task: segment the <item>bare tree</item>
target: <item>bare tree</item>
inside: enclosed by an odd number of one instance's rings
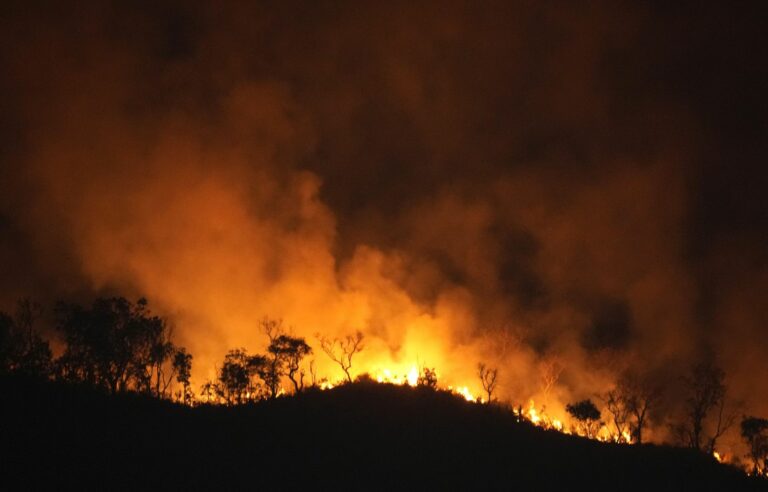
[[[284,334],[283,324],[281,319],[272,319],[266,316],[259,321],[259,326],[260,330],[266,334],[270,342],[276,338],[280,335]]]
[[[608,411],[611,415],[616,432],[615,437],[616,442],[629,442],[625,435],[628,426],[627,422],[629,418],[629,410],[625,396],[618,388],[614,388],[606,393],[601,399],[605,404]]]
[[[519,326],[509,322],[496,329],[490,331],[486,334],[485,339],[487,344],[494,352],[497,357],[501,360],[505,359],[514,352],[522,345],[524,337]]]
[[[483,387],[487,395],[487,401],[490,405],[492,401],[492,396],[497,384],[498,372],[498,368],[489,368],[483,363],[478,363],[478,373]]]
[[[552,357],[542,363],[541,369],[542,371],[541,377],[542,383],[542,391],[546,403],[548,400],[549,395],[552,389],[557,382],[564,368],[557,357]]]
[[[685,404],[685,412],[683,421],[675,427],[679,438],[688,446],[695,449],[702,450],[702,440],[704,436],[706,419],[712,409],[720,405],[725,397],[726,387],[724,383],[725,372],[712,361],[697,364],[687,376],[682,379],[687,393]]]
[[[632,372],[625,372],[619,380],[615,389],[617,398],[621,401],[626,410],[632,438],[638,445],[643,443],[643,433],[651,414],[660,402],[662,395],[662,388],[652,378],[649,374],[638,375]]]
[[[361,352],[364,347],[363,340],[364,336],[362,332],[358,330],[354,335],[347,335],[342,339],[336,338],[330,339],[320,334],[316,335],[321,345],[322,350],[335,362],[339,365],[345,374],[348,382],[352,382],[353,380],[349,371],[352,366],[352,359],[355,354]]]
[[[737,412],[732,409],[726,409],[727,393],[727,388],[724,388],[723,393],[718,405],[717,412],[717,420],[712,433],[708,440],[706,452],[710,454],[714,453],[716,449],[716,445],[719,438],[733,426],[737,417]]]

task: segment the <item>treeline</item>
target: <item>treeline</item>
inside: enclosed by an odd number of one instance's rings
[[[151,313],[146,299],[142,298],[134,303],[122,297],[98,298],[88,307],[72,303],[58,302],[53,310],[53,330],[63,349],[60,356],[54,358],[49,342],[41,336],[36,325],[44,313],[40,305],[26,299],[19,301],[14,315],[0,311],[0,374],[15,374],[85,384],[112,393],[131,391],[162,398],[172,398],[188,404],[197,401],[190,382],[193,356],[173,341],[172,329],[164,319]],[[302,362],[313,350],[304,338],[288,335],[280,320],[265,318],[259,322],[259,326],[270,342],[265,354],[251,354],[244,348],[230,350],[225,356],[215,380],[206,382],[201,389],[201,399],[208,403],[240,404],[278,396],[284,392],[283,383],[287,378],[295,394],[319,383],[312,360],[309,365],[309,379]],[[348,381],[352,382],[351,369],[353,357],[364,348],[362,332],[344,337],[331,339],[317,334],[321,348],[343,371]],[[174,382],[178,384],[176,392],[171,391]]]
[[[61,345],[60,355],[54,358],[49,342],[40,335],[37,325],[43,314],[42,306],[25,298],[17,303],[15,314],[0,312],[0,374],[13,374],[83,384],[111,393],[136,392],[154,397],[172,399],[186,404],[211,403],[238,405],[277,397],[286,392],[282,382],[289,381],[289,391],[297,394],[310,387],[328,387],[327,379],[318,379],[313,360],[304,361],[315,352],[304,337],[291,336],[279,320],[264,317],[257,326],[269,341],[265,353],[252,354],[242,347],[227,352],[214,380],[203,383],[198,399],[190,384],[193,356],[173,341],[173,331],[166,321],[150,311],[144,297],[133,303],[122,297],[98,298],[88,307],[59,301],[53,309],[53,329]],[[628,370],[619,378],[613,389],[596,397],[603,403],[603,411],[590,399],[570,403],[565,408],[572,418],[572,432],[589,438],[596,438],[601,430],[606,430],[612,441],[637,444],[644,443],[644,432],[661,406],[663,391],[655,378]],[[682,382],[683,393],[676,395],[682,406],[681,417],[669,427],[679,444],[710,454],[715,453],[718,439],[736,423],[737,413],[726,408],[725,372],[710,360],[692,367]],[[742,437],[747,446],[753,475],[765,475],[768,470],[768,419],[742,415],[740,428]],[[354,357],[364,349],[364,335],[359,331],[341,338],[328,338],[321,334],[316,335],[320,348],[343,372],[348,383],[353,381],[351,370]],[[478,376],[487,396],[486,403],[492,403],[500,372],[481,363],[478,367]],[[437,377],[434,369],[421,368],[417,385],[437,389]],[[544,427],[562,429],[544,417],[528,415],[529,420]],[[521,406],[514,411],[519,416],[526,416]],[[356,379],[371,379],[364,373]]]
[[[43,310],[39,304],[26,300],[19,301],[14,316],[0,311],[0,373],[13,373],[68,382],[82,383],[113,393],[133,391],[162,398],[170,397],[169,388],[174,380],[180,384],[178,399],[190,402],[192,395],[190,384],[192,357],[185,348],[175,345],[172,340],[172,331],[164,319],[150,313],[146,299],[141,298],[135,304],[122,297],[97,298],[88,308],[76,304],[60,302],[54,308],[54,329],[64,347],[60,357],[53,357],[49,342],[41,337],[35,325],[42,316]]]
[[[313,353],[312,349],[303,338],[291,336],[285,333],[279,320],[265,318],[260,321],[260,327],[270,340],[266,354],[249,354],[245,348],[232,349],[226,354],[216,381],[207,381],[202,388],[202,396],[206,402],[218,401],[228,404],[237,404],[269,398],[275,398],[283,392],[282,381],[285,376],[289,379],[296,394],[304,389],[306,373],[301,363],[304,358]],[[314,364],[311,368],[313,383],[315,379]]]
[[[737,407],[729,406],[724,370],[715,363],[713,357],[690,367],[677,386],[674,398],[669,398],[669,393],[656,376],[631,369],[624,372],[609,391],[595,396],[602,404],[602,411],[590,398],[566,404],[566,411],[572,419],[570,432],[592,439],[629,444],[641,444],[645,442],[645,432],[652,424],[657,427],[666,425],[675,442],[681,446],[693,449],[722,460],[722,456],[717,451],[720,440],[738,421]],[[745,467],[755,476],[768,476],[768,419],[742,414],[739,431],[748,451],[746,457],[751,463]],[[496,382],[495,368],[489,380],[489,371],[481,363],[479,373],[480,379],[490,398]],[[562,423],[555,424],[544,415],[536,414],[532,419],[541,427],[563,430]],[[522,406],[514,410],[517,415],[525,415]],[[734,456],[732,460],[733,464],[741,464],[740,457]],[[670,412],[676,405],[677,411]]]
[[[282,383],[286,378],[291,384],[291,389],[296,395],[307,388],[326,387],[330,386],[326,378],[318,379],[313,358],[308,364],[303,364],[304,359],[314,353],[312,348],[303,337],[296,337],[287,333],[281,321],[266,317],[259,321],[259,329],[265,334],[269,341],[265,354],[249,354],[245,348],[232,349],[226,354],[216,380],[206,382],[201,389],[201,398],[205,403],[241,404],[266,399],[273,399],[285,393]],[[316,335],[322,350],[332,361],[336,363],[345,375],[347,383],[354,381],[350,372],[354,356],[364,349],[364,337],[361,331],[355,333],[341,338],[328,338],[321,334]]]

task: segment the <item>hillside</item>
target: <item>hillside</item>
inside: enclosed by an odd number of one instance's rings
[[[265,488],[403,489],[475,489],[586,490],[768,490],[765,481],[748,479],[740,471],[688,450],[651,445],[637,446],[603,444],[532,427],[504,409],[469,403],[452,395],[431,390],[370,383],[359,383],[241,407],[204,406],[191,408],[135,395],[107,396],[84,388],[6,378],[0,381],[6,415],[1,426],[5,482],[25,489],[44,486],[110,489],[258,489]]]

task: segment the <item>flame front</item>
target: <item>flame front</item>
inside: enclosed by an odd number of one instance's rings
[[[394,371],[388,368],[381,369],[373,371],[373,378],[380,383],[386,383],[398,385],[405,385],[414,386],[418,385],[419,371],[417,367],[414,363],[406,373]]]
[[[407,385],[411,387],[415,387],[419,384],[419,380],[421,372],[416,364],[411,364],[410,368],[407,372],[401,371],[395,371],[388,368],[378,369],[373,372],[373,378],[379,383],[384,383],[398,385]],[[444,389],[461,396],[469,402],[483,401],[471,393],[467,385],[461,386],[448,386]],[[439,379],[439,374],[435,372],[435,376]]]

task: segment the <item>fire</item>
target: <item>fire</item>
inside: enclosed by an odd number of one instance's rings
[[[438,372],[434,369],[423,367],[416,363],[406,364],[396,364],[390,365],[375,366],[372,370],[362,372],[378,383],[414,387],[422,385],[450,392],[463,398],[468,402],[481,403],[486,403],[484,399],[474,394],[468,385],[443,385],[439,378]],[[512,409],[514,415],[529,422],[534,426],[567,434],[575,433],[583,437],[588,437],[603,442],[632,443],[632,437],[628,429],[623,429],[619,432],[613,431],[604,424],[591,436],[587,436],[580,431],[568,426],[566,421],[547,415],[545,406],[537,407],[534,400],[530,399],[526,407],[520,406]],[[317,382],[317,387],[321,390],[329,390],[346,383],[347,379],[330,380],[324,377]],[[722,462],[724,458],[717,452],[713,452],[715,459]],[[282,388],[276,396],[282,396],[288,393]],[[205,402],[210,402],[210,398],[206,398]],[[247,394],[248,400],[253,395]]]
[[[722,463],[723,461],[723,459],[719,453],[720,452],[714,451],[713,452],[713,456],[717,461]]]
[[[374,369],[371,373],[371,377],[379,383],[415,387],[420,384],[420,378],[422,374],[417,364],[411,364],[407,371],[403,370],[394,370],[388,367]],[[467,385],[461,386],[447,386],[441,387],[461,397],[470,402],[483,402],[482,398],[475,396]],[[320,382],[319,386],[321,390],[331,389],[342,383],[340,382],[333,383],[325,380]],[[433,375],[439,379],[439,374],[434,370]]]
[[[407,372],[403,371],[395,371],[389,368],[383,368],[373,371],[373,377],[377,382],[398,385],[407,385],[413,387],[417,387],[422,372],[416,364],[411,364]],[[462,397],[471,402],[483,402],[481,399],[472,394],[468,386],[448,386],[444,388],[449,391]],[[435,372],[434,374],[439,380],[439,374]]]
[[[477,402],[477,398],[471,394],[467,386],[461,386],[463,387],[458,387],[452,390],[454,393],[464,397],[467,401],[473,402]]]
[[[388,368],[382,369],[374,372],[374,379],[380,383],[386,383],[398,385],[404,385],[406,384],[413,387],[418,385],[419,371],[416,365],[414,363],[406,374],[398,374]]]
[[[415,365],[413,365],[407,376],[407,381],[410,386],[414,386],[418,383],[419,372]]]
[[[369,379],[379,383],[413,387],[426,386],[439,390],[448,391],[472,403],[487,403],[484,399],[473,393],[469,385],[446,385],[439,377],[437,370],[423,366],[417,363],[394,363],[390,365],[385,363],[380,365],[373,365],[372,369],[367,370],[365,362],[361,365],[359,374],[366,375]],[[590,435],[586,435],[584,431],[576,427],[571,426],[567,416],[559,413],[558,418],[548,415],[546,406],[537,407],[534,399],[529,399],[526,406],[521,405],[512,409],[513,414],[520,420],[525,420],[535,426],[569,435],[574,434],[603,442],[632,444],[633,439],[629,429],[613,430],[610,426],[603,423]],[[329,390],[347,383],[347,379],[341,379],[331,380],[324,377],[315,384],[321,390]],[[720,462],[724,462],[724,457],[715,451],[712,456]],[[285,390],[281,390],[277,396],[282,396],[286,394]],[[205,400],[210,403],[210,397]]]
[[[514,414],[527,420],[534,425],[540,427],[547,429],[553,429],[570,435],[570,432],[565,426],[562,420],[555,418],[551,418],[545,413],[543,406],[540,410],[536,408],[534,400],[530,399],[527,410],[522,410],[522,406],[513,410]]]
[[[632,436],[626,429],[622,431],[622,436],[624,440],[624,442],[628,443],[632,443]]]
[[[530,421],[535,425],[539,425],[541,422],[541,418],[538,412],[535,407],[533,399],[532,401],[531,399],[529,403],[528,416]]]

